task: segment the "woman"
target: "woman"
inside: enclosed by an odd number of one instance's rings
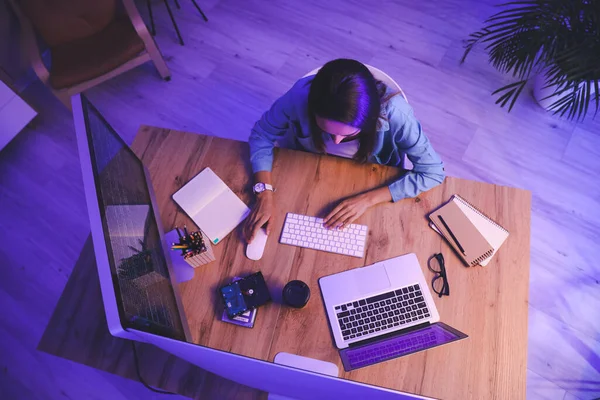
[[[269,222],[274,209],[274,197],[271,178],[273,158],[273,149],[275,142],[288,142],[287,147],[294,147],[313,152],[330,154],[353,159],[357,161],[399,166],[405,153],[415,168],[390,185],[378,188],[342,201],[324,218],[326,228],[342,227],[351,223],[359,217],[370,207],[382,202],[397,201],[415,196],[443,182],[445,175],[442,161],[432,147],[413,114],[413,110],[399,93],[376,80],[366,66],[357,61],[348,59],[336,59],[325,64],[316,75],[300,79],[288,92],[278,99],[254,126],[249,139],[251,164],[254,171],[256,202],[244,228],[244,233],[249,244],[259,229],[266,225],[267,236],[270,231]]]

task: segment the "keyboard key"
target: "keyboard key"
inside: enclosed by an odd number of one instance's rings
[[[378,320],[375,324],[376,327],[381,327],[381,322],[379,321]]]
[[[369,332],[369,334],[374,333],[374,329],[371,329],[367,332]]]
[[[424,315],[425,317],[429,317],[431,315],[429,313],[425,313]]]
[[[426,308],[426,303],[422,302],[418,304],[418,307],[421,308]]]
[[[338,318],[341,318],[349,316],[350,313],[347,311],[339,313],[337,315]]]
[[[385,304],[390,305],[391,304],[391,300],[389,299],[388,298],[385,302]]]
[[[394,316],[393,319],[394,322],[399,322],[399,317],[398,316]]]
[[[385,313],[380,314],[383,318],[387,318],[388,317],[388,313],[387,312],[383,312]]]
[[[390,306],[386,306],[384,309],[386,310],[384,311],[390,311],[391,310]]]
[[[337,306],[336,305],[335,310],[341,310],[341,306]]]
[[[411,298],[415,298],[415,294],[413,293],[409,293],[409,297]]]
[[[421,296],[419,296],[415,298],[414,301],[418,303],[419,302],[423,302],[424,300],[425,299]]]
[[[351,333],[351,331],[349,330],[344,330],[346,331],[342,331],[342,335],[345,336],[349,336]]]
[[[351,309],[350,312],[351,316],[352,315],[356,314],[356,310],[355,309]]]
[[[420,309],[418,309],[417,312],[418,315],[423,315],[423,311]]]
[[[369,326],[370,329],[374,329],[376,327],[375,323],[370,323]]]
[[[353,321],[352,324],[353,327],[357,327],[358,326],[358,322],[357,321]]]
[[[388,324],[391,324],[393,322],[392,318],[388,318],[387,321]]]
[[[358,332],[362,332],[363,328],[362,326],[358,326],[357,329]]]
[[[410,292],[414,292],[412,291],[416,290],[414,286],[410,286],[409,288],[408,286],[408,291]]]
[[[375,307],[371,304],[369,304],[368,307],[369,310],[373,310],[374,308]]]
[[[380,313],[380,310],[378,309],[376,309],[372,312],[376,315]]]
[[[379,331],[382,329],[378,327],[377,328],[376,326],[375,331]]]
[[[375,322],[376,321],[376,317],[374,316],[370,318],[370,322]]]
[[[409,299],[409,295],[408,294],[404,294],[406,295],[403,295],[403,300],[408,300]]]
[[[415,292],[415,295],[418,296],[422,296],[422,292],[419,290]]]
[[[344,336],[343,339],[345,340],[347,340],[351,337],[347,336]]]
[[[402,291],[403,294],[407,294],[408,293],[408,289],[407,288],[403,288]]]
[[[382,315],[377,315],[376,318],[377,320],[381,320],[383,318]]]
[[[347,309],[346,305],[342,305],[341,307],[342,311],[346,311]]]
[[[416,304],[415,304],[413,305],[412,306],[412,310],[417,310],[417,308],[418,308]]]
[[[392,304],[391,307],[392,310],[396,310],[397,309],[397,305],[396,304]]]
[[[363,319],[367,317],[367,314],[365,313],[360,313],[362,314],[360,315],[362,319],[363,317]]]
[[[409,305],[408,301],[402,301],[402,305],[405,307]]]
[[[355,308],[359,307],[359,305],[358,301],[354,301],[356,302],[353,302],[353,307],[355,307]]]
[[[410,315],[413,317],[417,317],[415,316],[417,315],[415,311],[411,311]]]
[[[350,338],[355,338],[356,335],[352,334],[351,336],[350,334]]]
[[[387,293],[386,293],[371,297],[365,300],[369,304],[381,301],[391,297],[394,297],[394,292],[389,292]]]
[[[357,330],[356,328],[352,328],[351,331],[351,333],[356,334]]]
[[[400,315],[400,311],[398,310],[394,310],[394,315]]]
[[[348,323],[349,321],[349,317],[344,317],[343,320],[344,323]]]

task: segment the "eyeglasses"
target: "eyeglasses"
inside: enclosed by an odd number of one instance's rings
[[[440,298],[445,295],[449,297],[449,286],[445,266],[444,258],[441,253],[437,253],[432,256],[428,261],[428,269],[436,274],[433,279],[431,283],[433,289],[435,293],[437,293]]]

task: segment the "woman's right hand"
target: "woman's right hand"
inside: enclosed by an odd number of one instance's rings
[[[257,195],[257,200],[250,214],[247,219],[243,232],[247,242],[251,243],[255,237],[259,229],[264,226],[268,236],[270,233],[270,221],[274,213],[274,204],[273,193],[270,191],[266,191]]]

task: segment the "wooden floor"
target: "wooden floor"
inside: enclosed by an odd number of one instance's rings
[[[335,57],[352,57],[385,70],[400,83],[431,141],[444,159],[449,175],[526,188],[533,192],[528,374],[528,399],[586,400],[600,397],[600,225],[600,119],[577,124],[551,116],[538,107],[527,92],[510,115],[496,106],[490,92],[508,80],[489,67],[482,51],[473,53],[467,64],[459,66],[463,39],[494,11],[490,0],[366,1],[277,0],[273,1],[199,0],[210,21],[205,24],[188,0],[180,0],[183,9],[174,11],[187,45],[179,46],[162,2],[153,2],[160,47],[174,76],[170,82],[161,81],[151,65],[143,65],[88,92],[90,99],[130,144],[141,123],[246,140],[254,120],[301,75]],[[160,398],[134,382],[41,353],[35,349],[88,234],[89,228],[71,115],[38,83],[32,84],[23,94],[42,114],[0,153],[0,399],[149,399]]]

